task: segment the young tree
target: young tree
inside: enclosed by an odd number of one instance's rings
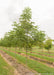
[[[25,8],[20,16],[18,25],[15,21],[13,25],[14,26],[13,30],[15,31],[16,36],[15,36],[17,39],[18,43],[18,47],[19,47],[23,48],[21,47],[25,48],[26,52],[26,56],[27,58],[27,53],[28,49],[32,50],[33,45],[36,45],[40,42],[44,41],[44,39],[45,35],[43,31],[39,31],[38,26],[34,26],[34,22],[32,22],[31,18],[32,20],[32,13],[30,8],[28,7],[26,8]]]
[[[42,51],[43,53],[44,43],[44,42],[40,42],[42,43],[39,43],[39,48],[43,50]]]
[[[48,51],[48,54],[50,49],[51,49],[52,45],[52,41],[49,37],[45,42],[45,49],[49,50]]]
[[[27,52],[28,48],[31,48],[31,43],[32,37],[31,39],[30,33],[33,27],[33,22],[31,20],[31,9],[28,7],[24,9],[22,15],[20,16],[19,23],[17,25],[16,22],[13,24],[14,28],[12,29],[16,32],[16,36],[14,37],[17,37],[18,41],[18,46],[20,47],[24,47],[26,50],[26,58],[27,56]]]

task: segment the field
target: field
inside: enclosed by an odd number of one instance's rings
[[[27,68],[33,72],[37,73],[35,74],[38,75],[36,74],[40,75],[38,74],[43,75],[54,75],[54,47],[51,49],[49,53],[48,52],[47,50],[43,49],[44,50],[37,48],[39,47],[34,47],[32,50],[32,52],[28,50],[27,53],[27,54],[26,56],[26,51],[23,49],[18,50],[20,49],[18,48],[10,47],[12,48],[6,47],[0,47],[0,51],[2,51],[9,55],[17,60],[18,63],[22,64],[22,65],[27,67]],[[30,73],[29,75],[31,75]],[[1,61],[1,60],[0,59],[0,61]],[[3,75],[3,74],[2,73],[2,75]],[[4,75],[5,75],[5,74],[4,73]],[[6,75],[7,75],[7,74],[6,73]],[[12,75],[13,75],[13,74],[12,73]]]
[[[14,75],[14,71],[13,67],[12,67],[8,64],[7,63],[1,56],[0,54],[0,75]]]

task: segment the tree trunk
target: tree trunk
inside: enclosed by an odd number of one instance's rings
[[[27,64],[27,47],[26,49],[26,66]]]
[[[16,57],[16,53],[17,47],[15,47],[15,59]]]
[[[30,54],[32,53],[32,49],[30,49]],[[28,56],[30,57],[31,55]]]
[[[50,53],[48,49],[48,51],[50,57]]]

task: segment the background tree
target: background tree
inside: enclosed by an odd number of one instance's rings
[[[45,49],[49,50],[48,51],[48,54],[50,49],[51,49],[52,45],[52,41],[49,37],[45,42]]]
[[[41,49],[43,53],[44,46],[44,42],[40,42],[42,43],[39,43],[39,49]]]

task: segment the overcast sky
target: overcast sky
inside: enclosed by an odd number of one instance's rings
[[[38,25],[39,25],[40,29],[45,31],[47,35],[53,39],[54,39],[54,0],[0,0],[0,38],[4,36],[5,32],[7,32],[11,29],[12,29],[11,23],[12,25],[13,21],[17,20],[18,21],[19,16],[23,9],[28,6],[32,9],[32,18],[34,22]]]

